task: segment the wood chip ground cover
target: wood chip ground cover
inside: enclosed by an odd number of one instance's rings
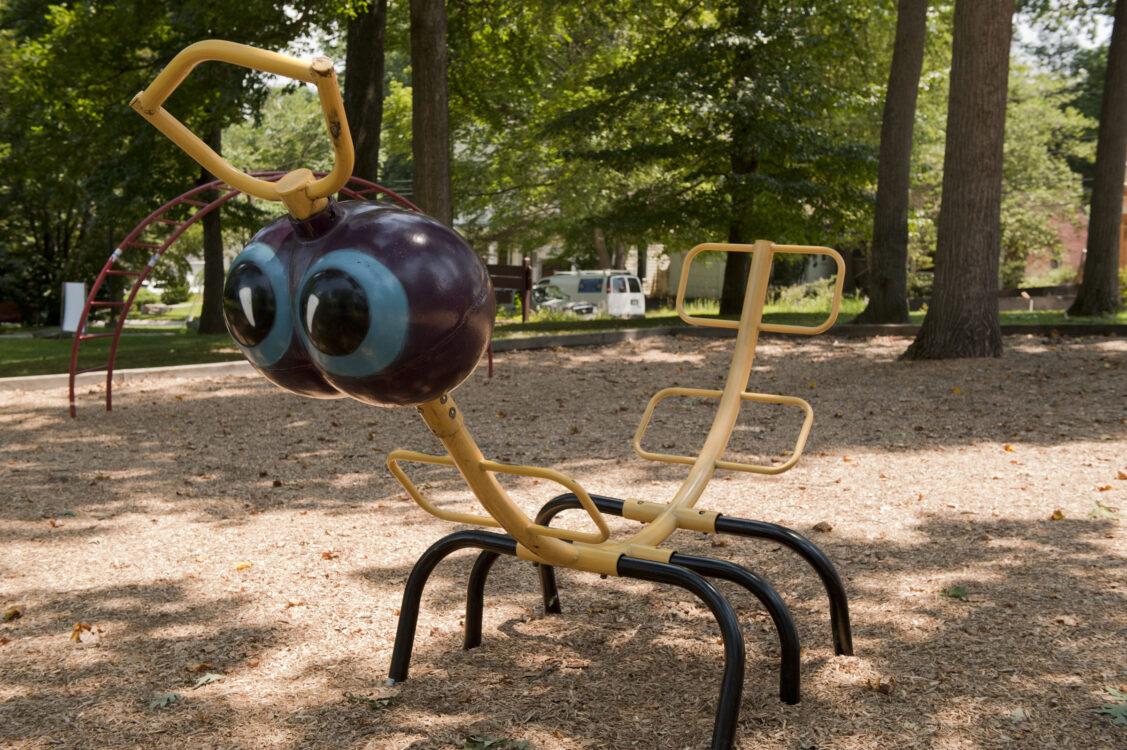
[[[470,737],[526,741],[534,748],[695,748],[708,746],[722,666],[718,631],[706,609],[685,592],[630,580],[560,572],[564,615],[544,617],[532,567],[507,558],[498,562],[488,582],[483,646],[461,651],[465,583],[473,555],[462,552],[436,569],[424,598],[410,678],[392,698],[384,687],[404,581],[421,551],[454,528],[418,510],[384,468],[384,456],[395,446],[437,452],[438,446],[411,409],[384,410],[349,401],[303,401],[255,377],[149,380],[117,386],[113,413],[102,411],[100,388],[79,394],[79,419],[68,419],[64,391],[0,392],[0,612],[15,614],[0,621],[0,748],[461,748]],[[737,561],[772,581],[795,615],[803,645],[802,703],[788,707],[777,700],[779,653],[770,619],[750,596],[724,585],[744,628],[748,660],[736,748],[786,749],[1127,748],[1127,729],[1100,712],[1127,680],[1127,340],[1108,338],[1061,340],[1009,337],[1002,359],[900,363],[907,340],[765,339],[748,389],[801,395],[817,414],[805,456],[794,470],[775,478],[718,473],[700,505],[728,514],[784,523],[813,538],[836,564],[849,592],[856,656],[833,656],[824,592],[795,555],[761,542],[680,533],[671,542],[679,551]],[[732,342],[668,337],[601,347],[506,353],[492,381],[479,369],[455,395],[487,456],[562,469],[599,494],[660,500],[671,498],[685,469],[636,459],[629,442],[648,396],[668,384],[719,387]],[[762,462],[785,461],[802,416],[784,407],[745,409],[729,458]],[[671,398],[660,405],[645,442],[654,451],[692,454],[708,426],[710,401]],[[445,468],[410,466],[415,483],[445,508],[474,509],[460,483]],[[562,489],[532,479],[505,481],[529,512]],[[583,516],[568,514],[560,522],[582,528]],[[635,526],[612,519],[617,537]]]

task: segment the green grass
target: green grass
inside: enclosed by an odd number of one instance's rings
[[[115,369],[167,366],[237,360],[242,356],[227,334],[201,335],[183,328],[138,328],[127,327],[118,349]],[[494,332],[495,339],[599,332],[629,328],[647,328],[685,325],[672,309],[647,312],[646,318],[616,319],[604,317],[587,320],[561,316],[542,316],[524,325],[518,318],[498,319]],[[41,339],[0,336],[0,377],[9,377],[68,372],[72,339]],[[1100,318],[1065,318],[1063,312],[1038,311],[1034,312],[1002,312],[999,317],[1002,325],[1030,324],[1062,327],[1072,325],[1116,323],[1127,326],[1127,310],[1115,316]],[[770,323],[814,326],[825,320],[825,307],[815,301],[778,301],[765,309],[764,320]],[[80,350],[79,368],[101,365],[107,361],[111,339],[94,339],[84,343]],[[838,325],[846,323],[863,309],[863,300],[848,298],[843,301]],[[688,313],[717,319],[717,303],[690,303]],[[922,323],[924,312],[911,314],[911,323]],[[185,307],[174,310],[172,314],[187,315]]]
[[[200,335],[182,328],[160,331],[124,332],[119,344],[114,369],[138,368],[194,364],[242,359],[242,355],[227,334]],[[73,341],[69,338],[57,339],[18,338],[8,336],[0,338],[0,378],[68,372]],[[103,365],[107,362],[112,338],[85,340],[80,349],[79,368]]]

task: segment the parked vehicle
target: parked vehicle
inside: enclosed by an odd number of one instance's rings
[[[593,304],[583,301],[570,301],[558,287],[548,284],[539,284],[533,287],[531,294],[531,304],[533,310],[545,309],[567,313],[587,318],[597,315],[597,309]]]
[[[587,270],[558,272],[537,282],[536,287],[555,286],[570,300],[577,302],[587,302],[593,305],[600,311],[616,317],[643,317],[645,313],[645,300],[639,279],[635,276],[621,270]]]

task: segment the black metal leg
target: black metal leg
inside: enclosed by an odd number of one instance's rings
[[[475,561],[469,577],[466,603],[463,648],[467,650],[477,647],[481,644],[482,635],[483,603],[485,582],[489,572],[500,554],[490,550],[485,550],[480,553]]]
[[[545,612],[547,614],[558,614],[562,612],[556,579],[553,566],[537,564]],[[556,515],[565,510],[583,507],[573,493],[565,493],[550,500],[539,510],[535,523],[547,526]],[[597,495],[590,495],[592,501],[601,512],[617,516],[622,516],[624,501],[618,499]]]
[[[733,745],[742,691],[745,656],[742,635],[737,618],[729,604],[712,584],[698,574],[677,565],[655,562],[623,556],[618,560],[617,569],[618,575],[656,582],[677,585],[695,594],[708,606],[720,627],[724,648],[725,663],[711,746],[713,750],[726,750]]]
[[[453,552],[468,547],[483,549],[499,554],[515,555],[517,545],[515,540],[505,535],[475,530],[456,532],[440,539],[423,553],[415,565],[406,583],[389,673],[389,677],[397,683],[407,679],[423,589],[429,576],[439,562]],[[485,576],[481,574],[482,586]]]
[[[790,612],[775,590],[761,577],[736,564],[704,557],[691,556],[675,553],[670,558],[670,564],[686,568],[701,575],[730,581],[741,586],[753,594],[765,607],[773,620],[780,643],[781,657],[779,694],[782,701],[792,705],[800,701],[800,649],[799,638]]]
[[[720,515],[716,520],[716,532],[767,539],[785,546],[799,554],[818,574],[829,597],[831,628],[835,655],[852,655],[853,651],[847,599],[843,584],[835,568],[823,552],[812,542],[801,534],[780,525]]]
[[[824,553],[811,541],[799,533],[780,525],[721,515],[716,520],[716,532],[766,539],[780,544],[799,554],[818,573],[829,598],[831,631],[835,655],[853,655],[847,596],[838,573]],[[560,511],[582,507],[573,493],[565,493],[547,502],[537,516],[537,523],[547,525]],[[553,602],[557,609],[550,611],[559,612],[559,594],[554,575],[540,566],[541,587],[545,603]],[[601,512],[621,517],[625,501],[609,497],[592,495],[592,499]]]

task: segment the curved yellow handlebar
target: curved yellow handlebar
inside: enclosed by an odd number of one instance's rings
[[[193,44],[181,51],[157,77],[149,87],[135,96],[130,105],[209,172],[238,190],[263,199],[281,201],[295,218],[304,219],[323,209],[329,196],[339,190],[350,179],[354,163],[353,145],[332,61],[324,56],[305,62],[280,54],[222,40],[209,40]],[[163,103],[197,65],[206,61],[225,62],[313,84],[317,87],[321,105],[334,149],[335,159],[333,170],[322,179],[315,179],[311,171],[303,168],[292,171],[275,183],[251,177],[235,168],[162,107]]]
[[[818,326],[805,326],[782,324],[758,323],[758,330],[764,332],[814,335],[829,329],[836,321],[840,306],[845,276],[845,266],[843,258],[837,251],[829,247],[807,246],[769,245],[769,250],[772,256],[781,253],[788,253],[812,255],[826,255],[835,261],[837,268],[836,280],[831,308],[828,318]],[[684,257],[676,301],[676,310],[680,318],[690,325],[738,329],[742,321],[704,318],[689,315],[684,311],[683,302],[689,276],[688,270],[693,259],[701,253],[710,251],[755,253],[760,245],[744,245],[705,243],[695,247]]]

